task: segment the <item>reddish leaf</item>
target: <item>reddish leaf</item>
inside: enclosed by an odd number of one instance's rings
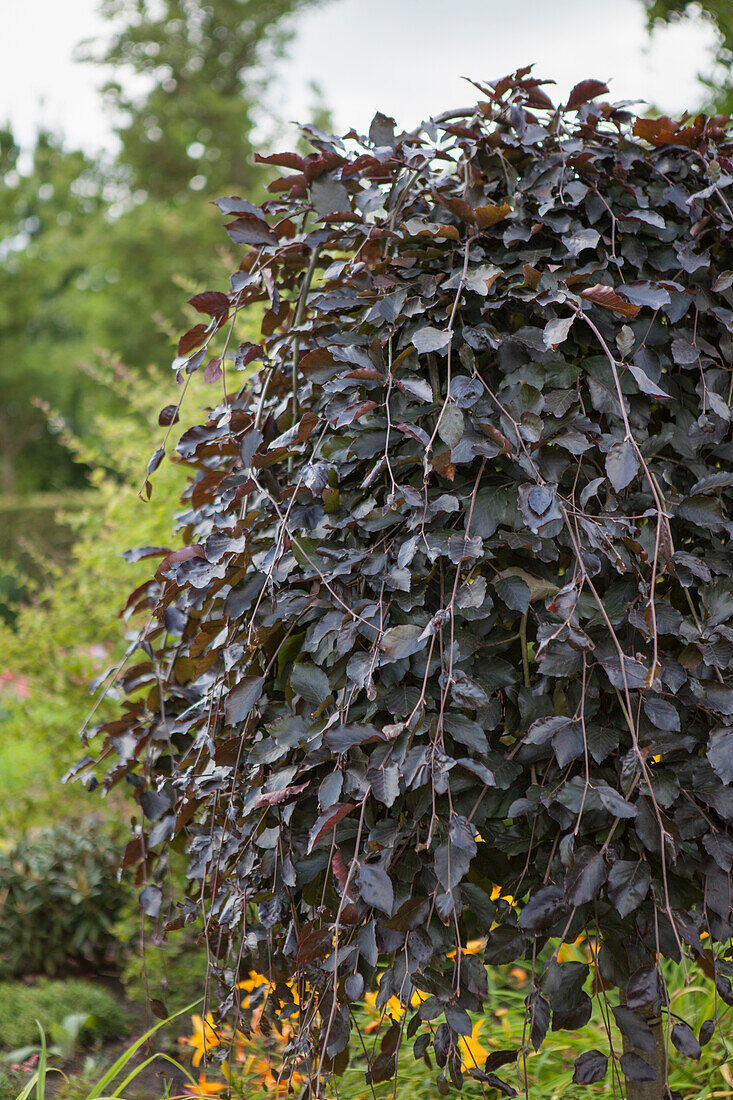
[[[474,210],[475,221],[480,228],[487,228],[492,226],[507,217],[511,212],[511,207],[507,202],[497,205],[490,204],[476,207]]]
[[[160,412],[158,418],[158,422],[159,426],[169,426],[178,422],[179,416],[178,406],[170,404],[164,407]]]
[[[586,300],[610,310],[627,318],[635,318],[639,312],[641,307],[632,304],[620,296],[612,287],[602,284],[597,284],[581,291],[581,297]]]
[[[212,384],[222,377],[221,358],[215,357],[210,359],[204,371],[204,380],[205,384]]]
[[[264,156],[258,153],[253,154],[255,162],[265,164],[289,168],[299,171],[303,170],[306,163],[303,157],[293,152],[285,152]]]
[[[331,863],[332,872],[341,889],[342,893],[346,888],[347,883],[349,879],[348,871],[341,851],[337,848],[334,853]],[[357,899],[353,889],[351,883],[349,881],[348,898],[353,901]]]
[[[343,803],[330,808],[323,814],[319,816],[311,830],[308,847],[308,853],[310,853],[315,845],[321,838],[324,834],[330,830],[343,818],[355,808],[355,803]]]
[[[296,950],[296,963],[300,968],[318,959],[323,959],[331,952],[333,944],[333,932],[328,928],[316,928],[311,921],[304,928],[298,940]]]
[[[278,790],[260,795],[255,802],[255,808],[259,808],[263,806],[269,807],[283,802],[306,789],[310,785],[308,780],[304,784],[288,786]]]
[[[575,85],[571,92],[566,106],[566,110],[573,110],[602,94],[609,92],[608,86],[603,82],[593,79],[587,79]]]
[[[197,311],[208,314],[213,316],[227,313],[230,305],[229,299],[227,295],[221,292],[215,291],[206,291],[192,296],[188,301]]]
[[[226,230],[231,240],[235,243],[242,243],[257,246],[277,244],[277,236],[261,218],[254,214],[245,214],[226,226]]]
[[[204,324],[198,324],[190,329],[180,338],[177,349],[179,356],[186,356],[193,350],[201,345],[205,339],[207,330]]]

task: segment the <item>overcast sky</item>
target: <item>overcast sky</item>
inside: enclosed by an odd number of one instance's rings
[[[489,80],[534,61],[536,74],[556,78],[561,93],[586,76],[609,80],[614,98],[641,97],[668,112],[678,112],[700,100],[696,74],[706,66],[706,56],[714,40],[710,28],[698,19],[656,32],[650,42],[646,34],[640,0],[467,0],[331,0],[299,17],[295,42],[274,84],[273,107],[286,119],[304,118],[312,101],[308,83],[317,81],[340,129],[365,129],[376,108],[395,116],[400,126],[411,127],[431,113],[474,101],[474,92],[460,77]],[[112,146],[111,130],[96,91],[101,75],[90,66],[73,63],[74,45],[105,30],[96,13],[97,0],[0,0],[3,22],[3,62],[0,68],[0,121],[11,120],[23,143],[28,143],[40,123],[62,132],[69,142],[94,151]]]

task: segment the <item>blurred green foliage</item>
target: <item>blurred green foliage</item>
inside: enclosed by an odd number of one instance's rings
[[[274,64],[292,34],[293,24],[287,18],[315,0],[161,0],[156,4],[139,0],[103,0],[101,10],[115,30],[101,49],[87,46],[82,56],[112,68],[114,74],[104,87],[105,97],[116,111],[121,148],[120,162],[130,171],[134,185],[142,188],[152,197],[176,201],[192,191],[217,195],[236,185],[237,193],[252,192],[263,179],[252,159],[257,146],[253,131],[264,118],[262,110]]]
[[[114,962],[118,953],[112,930],[116,916],[128,892],[128,887],[117,881],[116,870],[120,851],[94,818],[89,818],[83,828],[70,829],[65,825],[40,830],[20,840],[8,851],[0,853],[0,975],[54,974],[64,970],[72,963],[90,966],[97,972]]]
[[[123,549],[140,545],[165,545],[171,536],[172,516],[186,478],[181,467],[166,462],[156,474],[152,501],[143,504],[138,495],[147,456],[159,442],[150,427],[161,401],[160,387],[153,378],[116,370],[114,378],[117,409],[96,415],[86,441],[64,432],[65,447],[88,471],[89,489],[60,513],[74,540],[72,548],[58,560],[48,558],[45,575],[35,586],[34,599],[19,609],[14,622],[0,625],[4,672],[0,677],[0,720],[4,732],[0,744],[0,836],[41,825],[59,815],[78,820],[100,805],[98,795],[92,800],[77,787],[62,787],[58,781],[82,750],[76,734],[93,704],[87,688],[92,679],[122,656],[126,639],[118,615],[126,591],[147,576],[147,562],[129,565],[120,557]],[[196,405],[196,395],[189,392],[191,415]],[[171,395],[175,398],[175,383],[170,380]]]
[[[238,255],[227,251],[219,213],[208,201],[229,190],[260,198],[269,174],[254,163],[255,127],[265,119],[266,88],[274,61],[280,56],[293,26],[287,18],[316,0],[104,0],[100,10],[110,23],[106,42],[86,45],[86,57],[103,65],[107,83],[103,93],[112,110],[121,145],[114,159],[68,149],[60,136],[40,132],[32,150],[21,150],[11,130],[0,129],[0,260],[5,278],[0,310],[0,378],[4,387],[0,419],[0,493],[10,509],[25,494],[55,492],[86,485],[85,468],[72,460],[60,437],[61,422],[85,441],[98,411],[120,414],[117,390],[99,384],[96,365],[101,351],[133,372],[155,371],[165,379],[183,323],[180,310],[185,298],[213,283],[223,259],[227,274],[238,265]],[[20,548],[21,530],[3,557],[0,602],[5,607],[23,591],[12,569],[27,567],[27,551]],[[41,516],[31,548],[41,555],[57,541]]]
[[[84,1031],[84,1042],[121,1038],[129,1031],[125,1011],[111,993],[101,987],[82,980],[73,979],[64,981],[41,980],[32,985],[16,982],[0,982],[0,1004],[3,1010],[3,1023],[0,1032],[0,1047],[12,1051],[39,1042],[38,1021],[46,1032],[50,1032],[72,1014],[83,1014],[92,1018]]]
[[[703,19],[709,22],[716,32],[718,41],[711,63],[711,72],[699,74],[708,92],[702,105],[709,112],[733,113],[733,5],[730,0],[643,0],[648,16],[650,29],[659,24],[668,24],[687,17],[695,21]],[[690,111],[695,108],[696,104],[690,104]]]

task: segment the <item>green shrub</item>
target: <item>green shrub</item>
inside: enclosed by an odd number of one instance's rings
[[[12,1050],[39,1043],[38,1021],[49,1034],[72,1014],[86,1014],[91,1018],[89,1026],[84,1029],[84,1040],[88,1042],[117,1039],[128,1032],[125,1011],[108,990],[82,980],[52,981],[43,979],[34,985],[12,982],[0,983],[0,1005],[3,1011],[2,1029],[0,1033],[0,1047]],[[0,1099],[3,1096],[0,1083]]]
[[[118,852],[112,841],[102,831],[94,832],[92,828],[71,830],[64,826],[44,830],[18,842],[10,852],[0,854],[0,972],[6,976],[30,973],[54,973],[70,961],[81,961],[98,966],[113,957],[117,948],[111,927],[128,890],[117,879],[114,867]]]
[[[187,1078],[190,1084],[195,1086],[195,1081],[189,1072],[174,1059],[163,1051],[157,1051],[151,1055],[147,1054],[152,1037],[166,1024],[177,1018],[173,1016],[164,1021],[160,1021],[129,1045],[95,1082],[91,1083],[88,1079],[94,1071],[94,1063],[88,1059],[81,1075],[65,1079],[65,1084],[57,1089],[55,1079],[52,1088],[48,1088],[49,1073],[48,1056],[52,1051],[47,1042],[45,1031],[41,1027],[39,1056],[37,1069],[26,1082],[22,1092],[16,1097],[14,1093],[9,1093],[9,1100],[23,1100],[32,1093],[37,1099],[53,1095],[69,1100],[102,1100],[106,1097],[124,1097],[132,1095],[128,1091],[140,1074],[153,1063],[163,1066],[167,1078],[171,1076],[168,1066],[172,1066],[177,1075]],[[170,1096],[170,1081],[166,1081],[156,1090],[155,1097]],[[5,1100],[5,1096],[0,1095],[0,1100]]]
[[[46,560],[43,584],[37,583],[31,601],[19,609],[12,623],[0,621],[4,679],[0,680],[0,719],[4,733],[0,745],[0,838],[61,818],[74,823],[90,812],[90,801],[60,785],[60,778],[79,753],[76,732],[90,709],[88,683],[123,654],[117,614],[127,588],[145,578],[145,562],[128,565],[119,552],[128,545],[164,544],[170,535],[172,502],[183,487],[183,471],[169,467],[157,484],[152,501],[144,504],[137,496],[145,467],[137,455],[149,448],[159,433],[144,426],[144,418],[157,405],[157,387],[152,379],[116,374],[110,366],[107,381],[118,390],[115,416],[98,414],[84,443],[65,433],[61,437],[80,463],[90,470],[88,491],[69,500],[61,520],[73,532],[74,544],[61,560]],[[106,816],[119,815],[121,800],[106,808]]]

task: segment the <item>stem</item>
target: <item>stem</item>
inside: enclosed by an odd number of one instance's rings
[[[306,302],[316,265],[321,245],[316,245],[313,249],[300,291],[293,324],[293,328],[297,330],[302,321],[305,310]],[[297,371],[300,341],[298,332],[296,330],[293,345],[292,380],[293,416],[292,424],[296,422],[298,410],[297,383]]]
[[[530,678],[529,659],[527,641],[527,632],[528,610],[522,616],[519,629],[519,636],[522,652],[522,658],[524,677],[524,686],[529,689],[531,685]]]

